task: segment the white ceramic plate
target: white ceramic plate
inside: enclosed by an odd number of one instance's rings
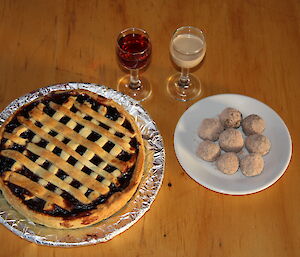
[[[235,195],[241,195],[253,193],[260,191],[268,187],[277,181],[284,173],[290,161],[292,149],[292,144],[289,132],[285,124],[275,111],[263,103],[255,99],[246,96],[234,94],[222,94],[208,97],[201,100],[192,105],[181,117],[176,127],[174,135],[174,145],[176,154],[180,164],[190,177],[205,187],[220,193]],[[207,162],[202,160],[196,156],[196,150],[199,144],[202,140],[197,136],[197,131],[201,121],[205,118],[217,117],[225,107],[232,107],[240,110],[244,117],[252,114],[256,114],[262,117],[266,123],[266,130],[262,133],[269,138],[272,144],[270,152],[264,156],[265,166],[263,171],[260,175],[253,177],[247,177],[242,174],[240,169],[233,175],[228,175],[224,174],[217,169],[214,163]]]

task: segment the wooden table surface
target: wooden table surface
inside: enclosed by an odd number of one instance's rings
[[[127,27],[140,27],[148,31],[153,43],[153,55],[150,65],[144,72],[152,84],[152,96],[142,104],[156,123],[164,139],[166,154],[165,178],[160,191],[151,209],[130,229],[108,242],[91,246],[65,249],[36,245],[20,238],[0,224],[1,256],[66,256],[111,256],[206,256],[267,257],[300,256],[300,173],[299,148],[300,74],[300,4],[298,0],[257,0],[241,1],[235,0],[171,1],[157,0],[145,1],[118,0],[110,1],[86,1],[0,0],[0,108],[2,109],[14,99],[30,91],[43,86],[70,81],[100,83],[115,89],[119,78],[125,74],[118,65],[115,53],[115,42],[118,32]],[[293,142],[293,156],[287,171],[277,183],[262,192],[245,196],[233,196],[216,193],[197,184],[186,174],[177,161],[173,146],[173,134],[178,119],[190,105],[204,97],[223,93],[238,93],[258,99],[274,109],[282,118],[289,129]],[[203,94],[196,100],[184,103],[173,100],[168,96],[166,89],[167,78],[177,70],[169,58],[169,42],[174,29],[184,25],[192,25],[203,29],[207,42],[207,52],[204,62],[193,71],[203,82]]]

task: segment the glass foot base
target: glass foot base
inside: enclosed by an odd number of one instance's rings
[[[194,99],[200,95],[201,93],[201,83],[199,79],[195,76],[193,74],[189,74],[190,82],[189,86],[187,87],[183,87],[178,84],[178,83],[181,73],[177,73],[173,75],[168,79],[167,89],[168,93],[175,99],[181,101],[186,101]]]
[[[139,77],[140,85],[140,86],[136,88],[132,88],[130,85],[130,75],[126,75],[119,80],[117,90],[129,96],[138,101],[143,101],[150,96],[151,92],[151,88],[150,83],[145,77]]]

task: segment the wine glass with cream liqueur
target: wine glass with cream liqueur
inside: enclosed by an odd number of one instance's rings
[[[201,94],[201,83],[199,79],[194,75],[189,72],[189,69],[196,67],[203,59],[205,55],[206,49],[206,44],[203,32],[199,29],[191,26],[185,26],[177,29],[174,33],[171,40],[170,45],[170,52],[172,59],[176,65],[181,68],[181,73],[177,73],[171,76],[168,80],[167,88],[170,95],[177,100],[184,101],[192,100]]]
[[[139,70],[145,68],[148,64],[150,60],[151,52],[151,44],[149,36],[145,30],[137,28],[129,28],[122,31],[119,35],[117,39],[117,45],[116,50],[119,61],[122,67],[130,71],[130,74],[123,77],[119,80],[118,86],[118,90],[130,96],[138,101],[143,101],[150,95],[151,91],[150,83],[145,77],[139,76]]]

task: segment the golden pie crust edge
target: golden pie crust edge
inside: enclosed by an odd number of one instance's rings
[[[125,109],[125,108],[118,104],[114,101],[87,90],[79,89],[74,89],[70,90],[60,90],[51,92],[48,94],[69,93],[74,92],[80,94],[84,94],[88,95],[98,102],[103,102],[107,105],[114,107],[128,120],[136,133],[136,138],[139,145],[139,150],[133,173],[128,186],[120,192],[113,193],[104,203],[98,205],[96,209],[91,210],[79,214],[78,216],[65,218],[62,217],[52,216],[35,211],[29,208],[23,203],[21,199],[14,195],[4,183],[2,176],[0,176],[0,189],[8,203],[21,214],[25,217],[34,222],[51,228],[64,229],[72,229],[81,228],[92,225],[110,217],[124,207],[134,194],[139,186],[144,170],[145,152],[145,148],[141,133],[134,119]],[[15,116],[18,111],[24,107],[22,106],[17,110],[1,125],[0,132],[0,140],[1,140],[6,126]],[[32,101],[40,101],[48,95],[36,99]],[[101,101],[97,100],[101,98]]]

